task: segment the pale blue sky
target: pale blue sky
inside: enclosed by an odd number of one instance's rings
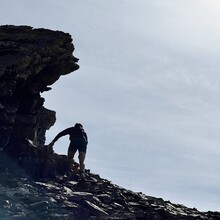
[[[52,91],[45,93],[46,102],[45,107],[55,110],[57,114],[57,121],[47,134],[47,144],[60,131],[78,122],[83,123],[89,137],[89,144],[86,165],[91,171],[124,187],[136,191],[141,191],[147,195],[158,197],[201,210],[220,210],[220,178],[219,174],[220,166],[219,160],[220,152],[220,98],[220,61],[220,4],[218,0],[113,0],[109,1],[99,0],[66,0],[62,1],[54,0],[43,1],[15,0],[1,0],[2,11],[0,15],[1,24],[29,25],[34,27],[47,28],[67,32],[71,34],[74,40],[75,50],[74,55],[79,58],[80,69],[72,74],[62,77],[52,87]],[[65,154],[68,146],[68,138],[61,138],[54,148],[56,152]]]

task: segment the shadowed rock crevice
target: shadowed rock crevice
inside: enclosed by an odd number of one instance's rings
[[[99,175],[91,173],[90,170],[86,170],[86,181],[81,181],[76,167],[73,162],[68,160],[67,156],[55,154],[52,149],[44,146],[45,138],[45,133],[55,122],[56,118],[55,111],[46,109],[43,105],[44,101],[40,93],[50,90],[50,86],[59,79],[61,75],[69,74],[79,68],[78,59],[73,56],[74,48],[71,36],[64,32],[41,29],[34,29],[28,26],[18,26],[6,25],[0,27],[0,219],[28,219],[97,220],[101,219],[118,220],[132,220],[136,219],[151,220],[169,220],[191,219],[202,220],[219,220],[220,212],[200,212],[196,209],[191,209],[182,205],[172,204],[171,202],[127,190],[99,177]]]

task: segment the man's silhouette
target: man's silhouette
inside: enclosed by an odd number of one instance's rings
[[[64,130],[58,134],[48,146],[51,147],[52,147],[57,140],[61,137],[67,135],[69,135],[70,143],[68,150],[68,154],[67,154],[69,159],[73,159],[76,152],[78,149],[79,154],[78,159],[79,157],[80,170],[81,178],[85,178],[85,164],[84,164],[86,153],[88,141],[88,138],[86,133],[83,128],[83,127],[80,123],[76,123],[74,127],[71,127]]]

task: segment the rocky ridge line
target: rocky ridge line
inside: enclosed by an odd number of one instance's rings
[[[105,179],[100,178],[99,175],[90,173],[88,169],[86,172],[87,182],[80,182],[78,174],[73,174],[73,170],[65,175],[60,175],[52,179],[39,179],[35,180],[31,179],[27,176],[18,176],[3,172],[0,173],[1,182],[0,187],[0,219],[48,219],[77,220],[139,220],[216,220],[220,219],[220,212],[199,212],[196,208],[191,209],[183,205],[173,204],[169,201],[164,201],[163,199],[145,195],[141,193],[136,193],[118,186]]]

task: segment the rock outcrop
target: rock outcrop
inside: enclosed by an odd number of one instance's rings
[[[45,132],[55,121],[55,112],[48,110],[43,107],[44,100],[39,93],[49,90],[51,85],[58,80],[60,76],[77,70],[79,67],[77,63],[78,59],[73,56],[74,47],[72,43],[72,39],[70,35],[59,31],[54,31],[43,29],[33,29],[27,26],[0,26],[0,103],[1,145],[3,149],[6,146],[12,135],[16,137],[25,137],[33,142],[36,146],[42,146],[44,143]]]
[[[77,63],[78,59],[73,56],[74,47],[72,42],[72,38],[69,34],[58,31],[53,31],[45,29],[34,29],[28,26],[18,26],[6,25],[0,27],[0,150],[8,155],[15,160],[22,166],[27,168],[32,175],[40,175],[43,173],[39,170],[32,169],[37,164],[43,166],[47,163],[51,166],[50,174],[54,173],[54,162],[48,154],[43,148],[45,140],[45,133],[55,122],[55,112],[47,109],[43,106],[44,100],[40,94],[51,89],[48,87],[58,80],[60,76],[73,72],[80,67]]]
[[[16,26],[6,25],[0,27],[0,219],[39,219],[88,220],[106,219],[113,220],[127,220],[142,219],[151,220],[180,219],[215,220],[220,219],[220,212],[202,212],[156,198],[139,193],[135,193],[118,186],[105,179],[100,178],[98,174],[93,174],[86,170],[86,181],[81,181],[75,163],[67,159],[67,156],[55,154],[52,149],[44,146],[45,138],[45,132],[56,122],[55,112],[47,109],[43,106],[44,100],[40,93],[50,90],[49,86],[58,80],[61,75],[70,73],[78,69],[77,59],[73,55],[74,48],[71,36],[60,31],[54,31],[43,29],[34,29],[28,26]]]

